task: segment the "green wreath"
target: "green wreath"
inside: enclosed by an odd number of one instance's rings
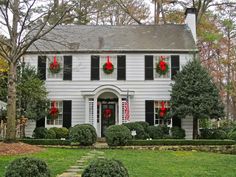
[[[103,68],[103,70],[105,74],[109,74],[113,73],[114,69],[114,67],[112,63],[111,62],[112,67],[113,68],[109,70],[107,69],[106,68],[106,64],[108,63],[104,63]]]
[[[49,66],[49,69],[51,73],[56,74],[60,72],[61,71],[61,67],[59,63],[56,64],[56,66],[54,62],[51,62]]]
[[[160,60],[156,65],[156,72],[161,75],[166,75],[167,74],[169,70],[169,66],[168,63],[162,60]],[[162,61],[163,62],[165,63],[165,70],[161,69],[160,65]]]

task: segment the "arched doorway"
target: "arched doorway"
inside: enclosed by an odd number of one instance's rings
[[[105,92],[98,96],[97,103],[97,109],[98,123],[98,127],[99,127],[101,132],[101,136],[103,137],[106,130],[109,126],[114,125],[118,122],[118,96],[111,92]]]

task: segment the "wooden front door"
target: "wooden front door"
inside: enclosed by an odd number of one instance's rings
[[[102,137],[106,136],[104,134],[107,128],[112,125],[115,125],[115,116],[116,118],[115,104],[102,104],[101,113],[101,133]]]

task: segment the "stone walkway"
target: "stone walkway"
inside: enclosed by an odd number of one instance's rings
[[[62,174],[60,175],[57,175],[57,177],[81,177],[82,173],[85,168],[89,163],[92,160],[96,158],[105,158],[104,156],[104,152],[95,150],[93,150],[87,153],[87,154],[83,156],[78,160],[77,161],[75,165],[73,166],[69,166],[71,167]]]

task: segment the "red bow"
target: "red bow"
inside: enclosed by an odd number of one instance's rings
[[[161,60],[159,64],[160,69],[163,71],[167,70],[166,69],[166,65],[167,65],[165,61]]]
[[[112,113],[112,110],[108,108],[107,107],[104,111],[104,117],[106,118],[110,118]]]
[[[54,100],[52,103],[52,106],[49,113],[52,117],[56,118],[58,115],[58,111],[59,113],[57,106],[56,108],[56,103]]]
[[[160,117],[164,117],[165,114],[167,109],[165,106],[165,104],[162,100],[161,104],[160,113]]]
[[[107,69],[105,70],[112,70],[113,68],[113,66],[111,62],[110,63],[110,58],[111,57],[107,56],[107,60],[105,68]]]

